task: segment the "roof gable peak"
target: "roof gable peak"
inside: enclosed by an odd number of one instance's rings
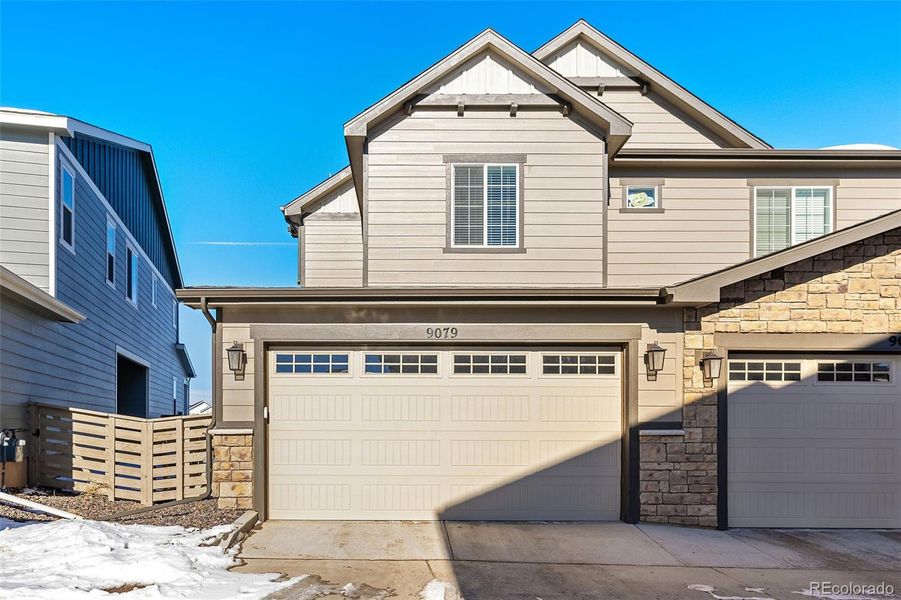
[[[622,67],[628,76],[640,78],[650,84],[651,88],[664,99],[690,115],[735,148],[772,148],[768,144],[721,113],[627,49],[594,27],[584,19],[580,19],[571,26],[533,52],[533,56],[547,64],[562,50],[581,40],[597,50],[607,59]],[[565,76],[572,76],[568,73],[561,73]]]

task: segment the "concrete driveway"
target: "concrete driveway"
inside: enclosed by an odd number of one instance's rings
[[[656,525],[613,523],[532,523],[269,521],[245,542],[240,556],[247,563],[236,570],[250,572],[280,572],[292,576],[305,574],[311,577],[272,598],[305,600],[348,598],[375,600],[390,598],[441,600],[572,600],[614,598],[694,599],[699,600],[794,599],[815,595],[810,583],[893,585],[894,595],[844,592],[821,596],[836,599],[901,597],[901,531],[826,530],[733,530],[725,532]]]

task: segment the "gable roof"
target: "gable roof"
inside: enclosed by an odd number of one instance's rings
[[[302,225],[304,209],[319,200],[336,190],[352,179],[351,166],[347,166],[331,176],[308,191],[299,196],[281,208],[284,217],[289,226],[289,230],[292,236],[297,237],[297,227]]]
[[[781,251],[756,258],[666,288],[669,303],[713,303],[720,301],[720,292],[722,288],[788,265],[822,254],[885,232],[897,228],[901,227],[901,209],[883,215],[785,249]]]
[[[593,27],[582,18],[573,25],[536,50],[533,55],[543,62],[560,49],[581,38],[616,62],[625,66],[639,78],[647,81],[655,92],[665,99],[689,114],[716,133],[726,141],[738,147],[757,148],[770,148],[770,145],[736,123],[622,46]]]
[[[183,287],[182,273],[157,167],[152,148],[150,144],[101,128],[68,116],[35,110],[10,107],[0,107],[0,125],[5,125],[46,130],[64,138],[74,138],[83,136],[134,150],[143,154],[149,163],[150,177],[157,193],[153,195],[154,208],[161,213],[161,233],[170,256],[173,270],[174,288]]]
[[[362,157],[364,140],[375,126],[402,108],[408,101],[470,59],[485,51],[492,51],[540,83],[545,85],[564,101],[572,104],[573,109],[608,133],[607,140],[608,151],[612,156],[619,150],[631,134],[632,122],[605,105],[570,81],[491,29],[486,29],[453,52],[384,98],[345,123],[344,132],[350,158],[352,172],[359,201],[362,197]]]

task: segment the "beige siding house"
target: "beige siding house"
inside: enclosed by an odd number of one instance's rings
[[[281,208],[298,246],[297,288],[188,288],[179,298],[205,312],[214,328],[216,489],[222,506],[253,506],[267,519],[641,520],[713,527],[746,526],[901,527],[901,151],[885,149],[776,150],[586,23],[581,21],[530,55],[493,31],[485,31],[344,125],[350,165]],[[851,481],[861,485],[853,497],[844,492]]]

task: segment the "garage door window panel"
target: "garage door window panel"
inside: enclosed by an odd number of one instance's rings
[[[731,361],[729,367],[729,381],[742,381],[791,382],[801,382],[801,363],[797,361]]]
[[[891,383],[891,370],[888,362],[854,362],[819,362],[817,366],[817,382],[826,384],[833,383]]]
[[[573,353],[542,355],[542,375],[576,376],[581,375],[591,376],[606,375],[616,375],[616,360],[614,355]]]
[[[332,353],[300,352],[302,353],[276,353],[275,370],[276,374],[285,375],[350,375],[350,352]]]
[[[453,373],[456,375],[523,375],[527,374],[526,354],[454,354]]]
[[[438,368],[439,362],[437,354],[402,353],[366,353],[364,360],[364,374],[369,375],[438,375]]]

